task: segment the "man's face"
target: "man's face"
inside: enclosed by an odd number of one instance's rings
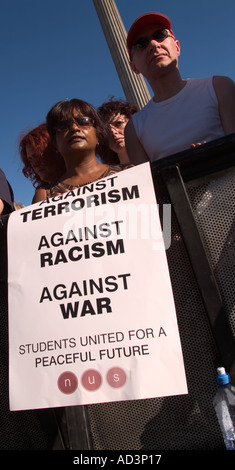
[[[157,30],[164,29],[161,25],[152,24],[154,25],[149,25],[143,28],[135,38],[134,45],[140,38],[147,37],[149,38],[147,47],[134,49],[132,53],[132,57],[130,63],[132,69],[136,74],[142,73],[147,79],[157,77],[173,66],[178,68],[178,58],[180,54],[180,46],[178,41],[170,35],[166,37],[162,42],[158,41],[151,37]]]
[[[117,153],[125,147],[124,129],[128,121],[128,118],[124,115],[119,113],[115,115],[112,115],[108,122],[108,138],[109,146],[111,150]]]

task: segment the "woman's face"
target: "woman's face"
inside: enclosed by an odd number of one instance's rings
[[[75,111],[71,120],[61,121],[58,123],[58,127],[56,131],[56,147],[59,152],[65,159],[72,155],[77,154],[80,152],[95,153],[98,141],[95,128],[94,128],[92,119],[85,116],[78,115]]]
[[[32,146],[28,143],[27,142],[25,150],[27,158],[31,166],[34,171],[43,182],[48,182],[52,181],[52,168],[50,168],[49,163],[41,154],[41,156],[36,154]]]
[[[125,146],[124,130],[126,125],[128,121],[128,118],[124,115],[119,113],[111,116],[108,122],[108,140],[110,149],[118,154]]]

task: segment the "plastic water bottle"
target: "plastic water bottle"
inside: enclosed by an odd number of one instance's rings
[[[227,450],[235,450],[235,387],[231,383],[231,379],[229,375],[225,370],[224,367],[218,367],[217,370],[217,381],[219,388],[214,398],[213,403],[220,426],[222,432],[225,445]]]

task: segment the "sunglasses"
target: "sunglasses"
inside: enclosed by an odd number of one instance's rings
[[[162,42],[168,37],[174,37],[169,30],[165,29],[158,29],[160,30],[156,30],[151,36],[140,37],[132,47],[131,52],[131,56],[132,58],[133,54],[137,49],[142,50],[146,49],[152,39],[156,40],[156,41],[161,43]]]
[[[92,118],[88,117],[80,117],[76,118],[73,118],[73,120],[66,120],[58,122],[54,127],[55,130],[60,132],[71,128],[74,122],[79,126],[81,127],[85,127],[89,126],[94,125],[94,121]]]

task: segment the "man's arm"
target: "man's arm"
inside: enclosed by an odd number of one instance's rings
[[[235,83],[230,78],[222,76],[213,76],[213,83],[214,87],[217,97],[219,106],[219,110],[222,124],[224,131],[226,135],[233,133],[235,133]]]
[[[126,150],[128,154],[131,163],[132,163],[136,165],[149,161],[149,158],[142,146],[136,134],[132,120],[129,120],[125,127],[124,136],[125,134],[125,142]]]

